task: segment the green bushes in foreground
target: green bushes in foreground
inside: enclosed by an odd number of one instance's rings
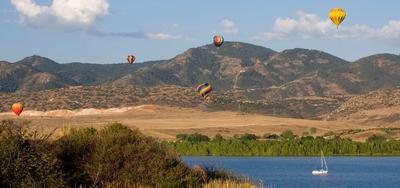
[[[1,121],[0,126],[0,187],[119,187],[200,187],[209,182],[218,179],[227,181],[221,177],[207,176],[213,173],[206,169],[202,170],[208,174],[205,179],[198,169],[191,169],[182,162],[175,153],[162,144],[149,137],[143,135],[137,130],[132,130],[117,123],[111,124],[100,130],[88,128],[68,130],[63,137],[56,140],[49,139],[49,135],[40,136],[37,132],[33,132],[27,128],[27,124],[17,124],[11,121]]]
[[[174,142],[169,142],[170,147],[176,150],[180,155],[191,156],[203,156],[207,155],[216,156],[316,156],[320,155],[320,151],[323,150],[325,155],[340,155],[363,156],[400,156],[400,141],[392,140],[386,141],[385,138],[378,136],[372,136],[365,142],[355,142],[349,139],[343,139],[339,137],[335,137],[328,139],[321,137],[306,136],[300,137],[293,135],[291,131],[285,131],[282,136],[272,139],[271,135],[266,135],[266,139],[260,140],[256,140],[246,134],[243,136],[238,136],[228,139],[223,139],[221,138],[217,140],[197,142],[182,140]]]

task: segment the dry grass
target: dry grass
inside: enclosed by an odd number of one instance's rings
[[[317,127],[317,133],[313,136],[322,135],[330,131],[336,132],[351,129],[360,129],[365,130],[378,127],[374,125],[364,125],[343,121],[323,121],[275,117],[252,114],[242,114],[235,112],[224,111],[214,112],[207,112],[192,108],[164,107],[165,106],[144,105],[146,106],[128,108],[127,111],[108,113],[107,110],[97,111],[92,115],[79,113],[74,114],[75,111],[66,113],[69,116],[62,116],[59,114],[51,116],[52,113],[47,113],[49,116],[28,116],[29,112],[24,113],[18,118],[9,113],[0,114],[0,119],[16,119],[32,121],[33,127],[42,131],[46,132],[58,129],[55,135],[62,135],[68,128],[87,127],[100,128],[110,122],[119,122],[130,127],[136,127],[146,134],[160,139],[167,140],[175,139],[175,134],[186,133],[200,133],[212,137],[219,133],[225,137],[231,137],[236,134],[251,133],[261,136],[266,133],[280,133],[288,129],[292,130],[295,134],[299,135],[313,127]]]
[[[242,183],[240,182],[225,180],[215,180],[208,183],[203,186],[205,188],[256,188],[256,186],[249,182]]]

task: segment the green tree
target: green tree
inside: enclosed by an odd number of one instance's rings
[[[264,138],[273,140],[277,140],[281,137],[279,135],[275,134],[271,134],[267,135],[264,135]]]
[[[386,138],[383,136],[375,135],[371,135],[373,136],[368,137],[367,142],[382,142],[386,141]]]
[[[176,136],[176,140],[187,140],[189,136],[187,135],[189,134],[177,134]]]
[[[208,136],[197,133],[196,133],[189,135],[187,139],[188,141],[193,142],[206,142],[210,141],[210,138]]]
[[[249,134],[247,133],[243,135],[238,139],[243,140],[257,140],[258,137],[254,134]]]
[[[311,134],[315,134],[317,132],[317,128],[313,127],[312,126],[309,130],[309,131]]]
[[[291,130],[284,130],[286,131],[282,132],[281,136],[285,139],[287,140],[292,139],[294,138],[294,134],[293,133]]]
[[[220,142],[224,140],[223,136],[220,134],[216,134],[213,140],[213,141]]]

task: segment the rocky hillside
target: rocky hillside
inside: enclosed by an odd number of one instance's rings
[[[327,116],[327,120],[344,119],[360,119],[367,120],[371,121],[380,120],[388,122],[400,121],[400,115],[399,111],[400,107],[400,87],[396,87],[394,88],[377,90],[366,94],[352,97],[342,104],[335,110]]]
[[[212,111],[224,110],[233,111],[239,111],[243,113],[254,113],[278,116],[283,117],[308,118],[316,118],[335,109],[341,104],[342,100],[338,99],[319,98],[315,99],[295,99],[273,100],[254,101],[234,96],[231,92],[212,92],[210,101],[204,101],[201,97],[197,96],[193,88],[189,88],[174,86],[141,87],[137,86],[126,86],[122,87],[114,86],[77,86],[73,87],[33,92],[0,93],[0,97],[2,101],[0,104],[0,112],[6,112],[10,111],[10,106],[16,102],[23,102],[26,110],[35,110],[44,111],[64,109],[72,110],[88,108],[94,108],[98,109],[128,107],[146,104],[151,104],[181,107],[194,107]]]

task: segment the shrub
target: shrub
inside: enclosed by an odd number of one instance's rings
[[[188,136],[188,134],[177,134],[176,136],[176,140],[187,140]]]
[[[212,180],[219,180],[223,181],[230,180],[242,180],[225,171],[205,168],[203,173],[197,169],[191,169],[171,150],[167,149],[167,146],[144,135],[137,130],[132,130],[118,123],[111,124],[100,130],[96,130],[92,128],[70,129],[60,138],[56,140],[49,140],[50,135],[41,135],[34,131],[25,128],[25,124],[19,125],[11,121],[1,121],[0,126],[0,187],[123,187],[198,187]],[[195,141],[210,140],[206,135],[194,134],[187,137]]]
[[[196,133],[189,135],[187,139],[187,141],[194,142],[206,142],[210,141],[210,138],[208,136],[197,133]]]
[[[317,128],[313,127],[312,128],[311,127],[309,131],[311,134],[315,134],[317,132]]]
[[[384,136],[375,135],[371,135],[373,136],[368,137],[367,142],[383,142],[387,140]]]
[[[49,142],[47,142],[48,136],[46,135],[40,135],[35,132],[28,132],[24,127],[28,124],[26,123],[17,124],[11,121],[2,121],[0,124],[0,187],[63,187],[64,183],[60,167],[61,162],[57,158],[51,151],[51,146]]]
[[[290,130],[284,130],[286,131],[282,132],[281,137],[283,137],[285,139],[293,139],[295,137],[292,131]]]
[[[280,138],[280,136],[276,134],[267,134],[269,135],[264,135],[264,138],[274,140],[276,140]]]
[[[220,134],[216,134],[213,140],[213,141],[220,142],[224,140],[223,136]]]
[[[247,134],[247,133],[243,135],[238,139],[243,140],[257,140],[258,137],[254,134]]]
[[[199,181],[198,179],[185,164],[181,162],[177,156],[169,151],[161,144],[150,138],[143,135],[137,130],[132,130],[117,123],[114,123],[99,131],[91,129],[84,129],[73,131],[59,140],[60,146],[60,157],[66,161],[63,170],[72,177],[69,181],[70,186],[74,185],[93,186],[103,187],[107,185],[138,185],[154,187],[184,187],[197,185]]]

